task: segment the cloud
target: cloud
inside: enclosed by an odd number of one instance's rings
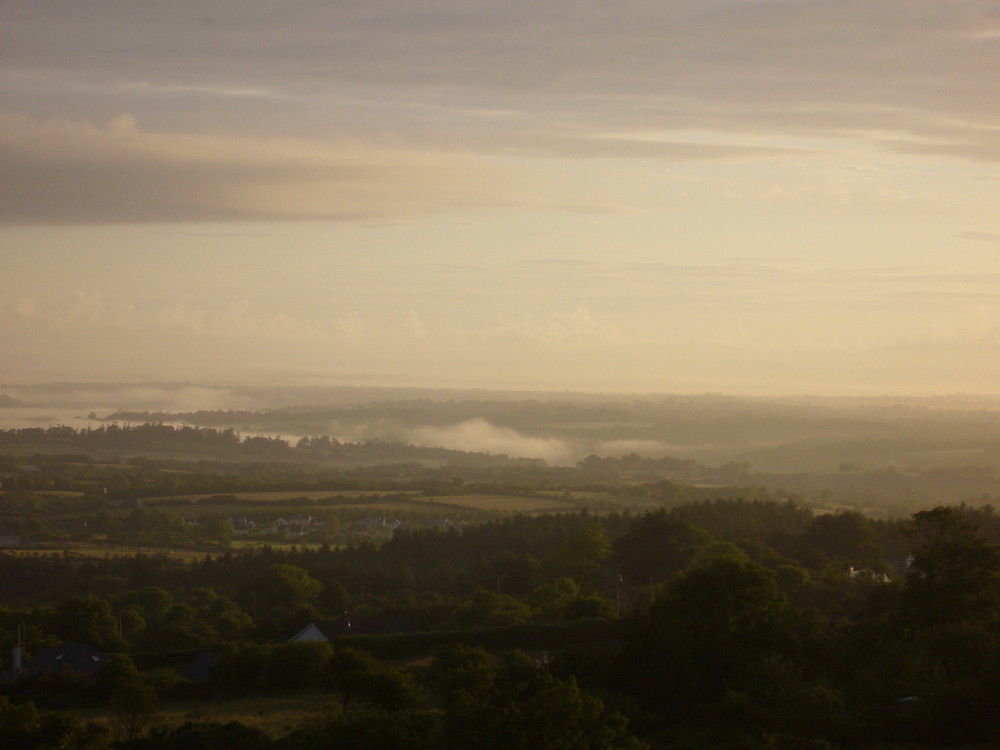
[[[1000,242],[1000,232],[978,231],[967,231],[961,233],[959,236],[964,239],[966,239],[983,242],[996,243]]]
[[[154,383],[138,385],[109,384],[102,385],[64,383],[53,385],[31,386],[5,386],[6,392],[14,395],[28,407],[41,408],[91,409],[107,412],[123,409],[178,412],[205,409],[242,409],[251,408],[255,405],[252,396],[233,388],[183,384],[162,384]]]
[[[284,308],[256,298],[208,300],[190,299],[181,294],[177,299],[152,300],[118,295],[90,289],[82,289],[39,305],[33,299],[15,297],[0,305],[0,349],[31,353],[11,362],[8,369],[22,371],[48,360],[64,363],[72,359],[75,368],[83,368],[85,362],[100,362],[106,372],[143,367],[141,378],[158,377],[154,372],[165,362],[188,369],[212,362],[251,363],[278,361],[317,364],[351,357],[365,359],[387,350],[399,355],[425,343],[430,346],[441,340],[435,326],[426,326],[415,309],[361,313]],[[43,351],[38,341],[47,342]]]
[[[565,464],[574,461],[575,450],[566,442],[556,438],[527,436],[511,428],[498,426],[484,419],[474,419],[450,425],[439,427],[431,426],[413,429],[407,435],[408,441],[414,444],[477,452],[501,453],[516,457],[542,458],[550,463]]]
[[[897,340],[886,347],[887,351],[906,353],[917,356],[928,357],[950,352],[959,352],[987,356],[1000,362],[1000,324],[989,324],[989,311],[982,309],[980,318],[984,318],[978,327],[957,327],[939,326],[936,330],[924,331],[919,334]],[[946,359],[946,366],[952,366]],[[991,316],[996,318],[996,312]]]
[[[21,111],[50,111],[53,100],[91,113],[133,107],[158,122],[221,123],[224,130],[306,133],[315,138],[326,132],[386,133],[410,143],[505,153],[711,159],[767,155],[767,149],[729,140],[726,135],[751,132],[809,138],[837,136],[898,149],[990,160],[998,159],[992,127],[1000,88],[996,6],[992,0],[846,0],[822,3],[801,0],[629,2],[620,7],[593,0],[568,5],[517,0],[503,4],[445,0],[400,5],[389,0],[284,3],[282,11],[232,0],[177,0],[169,4],[124,6],[109,0],[50,0],[42,14],[26,3],[5,6],[5,77]],[[650,131],[678,134],[662,144],[630,136],[616,143],[605,134]],[[716,133],[715,144],[686,142],[682,134],[694,131]]]
[[[155,313],[151,320],[147,321],[153,329],[164,335],[173,336],[179,335],[209,339],[245,339],[275,342],[279,341],[306,344],[332,339],[362,338],[364,331],[364,324],[354,319],[315,321],[284,312],[268,312],[254,309],[249,300],[241,300],[223,309],[210,309],[190,304],[184,299]]]
[[[502,315],[497,317],[492,324],[475,332],[476,338],[485,341],[523,340],[535,343],[553,344],[607,343],[621,340],[622,336],[618,328],[613,325],[595,321],[587,309],[580,307],[566,312],[554,311],[542,316],[526,313],[513,317]]]
[[[426,337],[426,330],[419,314],[416,310],[408,309],[397,314],[394,318],[389,327],[390,331],[394,336],[415,339],[422,339]]]
[[[0,220],[8,222],[55,222],[120,223],[254,219],[384,219],[494,202],[501,197],[498,174],[440,154],[368,146],[348,139],[327,142],[142,131],[132,117],[122,116],[101,127],[78,121],[36,121],[20,116],[0,116]]]
[[[12,311],[18,316],[22,318],[34,318],[37,314],[37,309],[34,300],[26,297],[22,297],[14,301],[11,307]]]

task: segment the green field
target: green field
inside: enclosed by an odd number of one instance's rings
[[[178,500],[189,500],[193,502],[199,502],[216,497],[234,497],[247,502],[274,502],[291,500],[303,498],[310,500],[321,500],[331,498],[350,500],[357,498],[368,498],[389,495],[403,495],[420,496],[420,491],[361,491],[357,490],[347,491],[336,491],[294,490],[292,491],[280,491],[244,492],[220,494],[196,494],[152,497],[144,498],[142,502],[146,505]]]
[[[469,509],[483,511],[494,511],[522,513],[563,512],[577,510],[576,502],[555,497],[542,496],[496,495],[486,495],[470,494],[444,497],[439,500],[431,500],[425,504],[431,507],[446,505],[460,506]]]
[[[4,554],[14,555],[63,557],[66,553],[72,556],[106,558],[104,557],[131,557],[139,553],[150,555],[158,555],[162,554],[179,561],[190,562],[204,559],[206,550],[195,550],[176,547],[169,548],[115,545],[102,545],[98,543],[78,543],[67,541],[38,546],[8,549],[4,550]]]
[[[451,495],[438,498],[427,497],[416,491],[391,493],[367,492],[346,492],[284,491],[280,492],[248,492],[234,493],[229,501],[209,502],[212,498],[221,496],[204,494],[155,497],[142,499],[141,506],[149,508],[158,507],[175,512],[184,517],[196,517],[209,510],[232,513],[263,509],[272,504],[290,512],[306,512],[352,510],[425,512],[431,514],[440,514],[450,509],[492,512],[529,513],[573,512],[592,505],[595,500],[621,502],[612,495],[599,495],[595,493],[580,493],[568,496],[542,494],[535,496],[496,494],[475,494]],[[291,502],[302,499],[301,504]]]

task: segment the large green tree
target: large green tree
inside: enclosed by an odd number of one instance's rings
[[[581,691],[574,679],[558,679],[536,665],[524,653],[513,653],[496,660],[479,649],[458,647],[445,650],[439,654],[431,671],[443,710],[443,728],[442,747],[457,750],[472,747],[487,747],[497,750],[609,750],[613,748],[645,748],[628,732],[626,719],[618,713],[607,711],[602,701]]]
[[[917,543],[911,571],[906,580],[905,596],[909,650],[924,661],[923,678],[916,687],[920,698],[913,723],[924,736],[941,740],[1000,741],[1000,726],[996,721],[997,697],[1000,693],[1000,548],[984,539],[959,508],[938,507],[914,514],[912,534]]]
[[[645,615],[640,617],[627,641],[621,660],[622,687],[639,695],[652,707],[695,701],[710,701],[720,698],[727,690],[738,689],[746,679],[754,661],[786,646],[787,626],[785,620],[786,601],[770,571],[748,560],[722,557],[677,575]]]
[[[317,606],[323,587],[322,583],[313,577],[304,569],[295,565],[279,563],[270,566],[253,584],[251,598],[258,615],[257,622],[260,633],[268,637],[287,639],[319,614]]]
[[[959,509],[941,506],[914,514],[911,535],[917,544],[907,582],[908,600],[916,617],[925,625],[961,621],[996,623],[1000,620],[1000,548],[981,537],[973,524],[966,520]]]
[[[712,539],[708,534],[692,524],[670,517],[664,510],[644,514],[633,522],[626,533],[614,542],[613,559],[628,585],[636,585],[665,581],[682,568],[690,556],[701,546]]]

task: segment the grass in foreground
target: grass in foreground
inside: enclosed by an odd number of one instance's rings
[[[297,691],[292,693],[252,695],[230,698],[173,701],[162,703],[151,722],[151,727],[170,729],[189,723],[215,723],[226,724],[233,721],[261,731],[273,738],[280,737],[312,721],[334,716],[341,711],[339,702],[333,693],[325,691]],[[111,715],[107,709],[94,709],[81,712],[80,718],[101,723],[110,723]]]

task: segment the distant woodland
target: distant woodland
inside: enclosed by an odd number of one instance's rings
[[[978,465],[941,451],[985,436],[991,421],[982,414],[873,417],[881,426],[835,424],[836,441],[852,430],[868,431],[875,446],[864,464],[840,451],[827,469],[764,471],[737,454],[716,463],[692,455],[587,454],[561,462],[501,452],[407,443],[403,424],[423,425],[438,405],[407,403],[324,410],[115,414],[88,427],[19,427],[0,431],[0,733],[5,748],[471,748],[808,748],[987,748],[1000,743],[996,713],[1000,691],[1000,516],[992,504],[999,488],[989,440],[981,443]],[[579,447],[595,446],[570,429],[621,433],[638,418],[631,405],[556,405],[534,412],[526,402],[492,413],[463,402],[442,405],[438,428],[476,416],[524,437],[556,436]],[[922,417],[952,427],[910,437],[928,463],[875,465]],[[818,445],[809,421],[783,426],[773,415],[742,422],[801,434],[789,443],[789,466]],[[345,439],[351,410],[393,428],[368,439]],[[739,420],[699,426],[706,442]],[[323,632],[320,641],[295,641],[304,632]]]
[[[695,430],[696,415],[667,421],[654,432],[652,418],[636,433],[636,413],[608,412],[608,406],[555,404],[532,413],[531,404],[494,404],[495,412],[479,410],[480,401],[462,404],[382,405],[341,410],[291,409],[259,412],[115,413],[93,427],[50,426],[0,430],[0,450],[11,457],[70,452],[95,460],[108,453],[156,459],[283,462],[301,464],[328,476],[378,474],[413,476],[601,485],[634,491],[636,484],[666,481],[689,485],[755,488],[826,510],[852,508],[876,517],[899,517],[934,502],[988,504],[1000,497],[1000,424],[991,412],[928,414],[904,410],[901,418],[878,413],[868,420],[840,417],[782,419],[780,414],[709,413]],[[559,440],[578,447],[633,448],[629,453],[586,455],[560,462],[518,453],[416,445],[399,438],[406,423],[437,424],[443,432],[473,414],[487,414],[516,437],[508,439],[508,448],[528,454],[536,441]],[[387,436],[345,441],[308,428],[359,424],[378,424]],[[769,438],[773,447],[749,449],[741,434],[756,429]],[[717,453],[722,442],[732,450],[721,463],[710,464],[695,456]],[[745,458],[793,468],[779,471],[761,469]],[[660,455],[668,444],[657,437],[678,441],[676,455]],[[533,434],[526,415],[534,414],[533,425],[545,424],[547,432]],[[599,430],[607,440],[580,437]]]

